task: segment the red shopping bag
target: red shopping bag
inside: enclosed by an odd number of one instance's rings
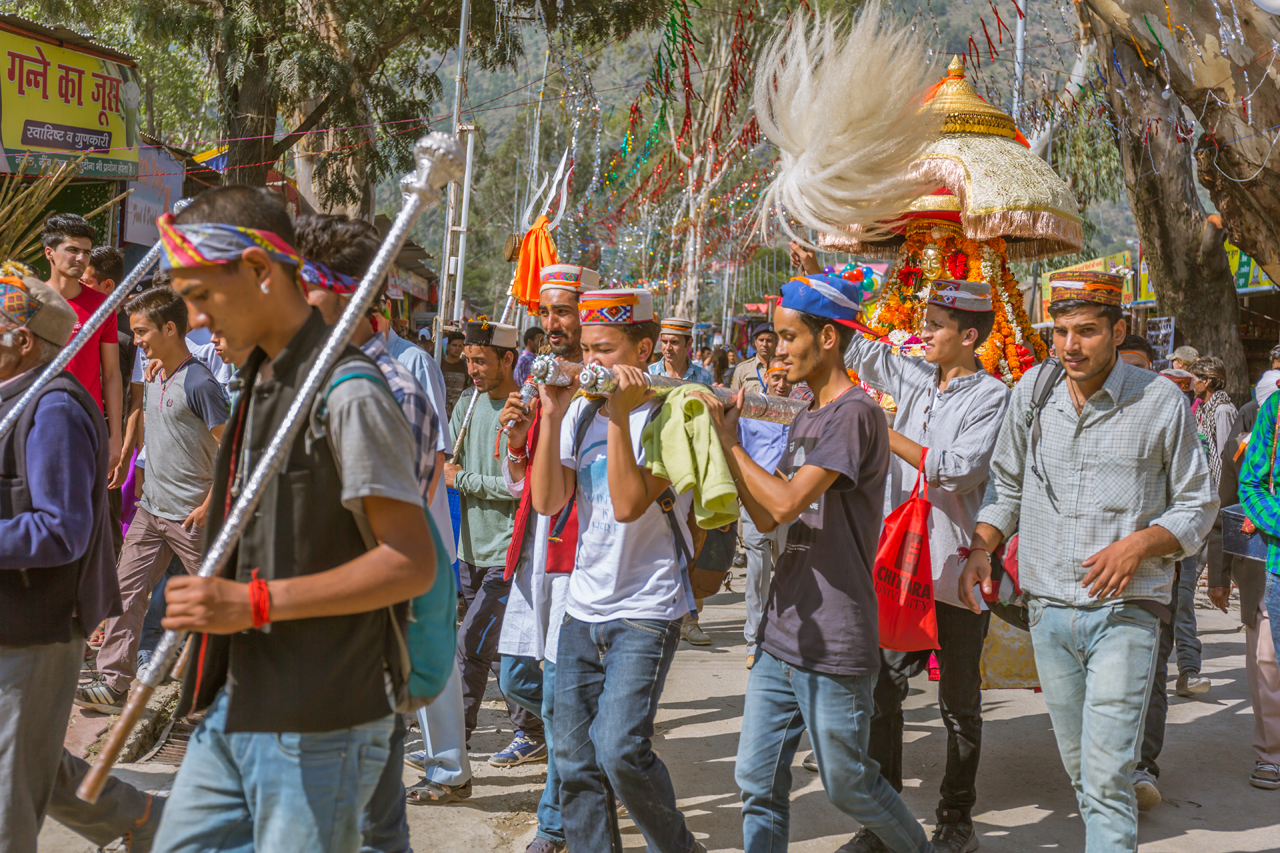
[[[939,648],[928,534],[928,521],[931,505],[927,498],[927,481],[922,485],[926,447],[922,453],[917,480],[909,499],[893,511],[885,520],[874,564],[874,579],[879,611],[879,641],[882,648],[898,651],[915,651]]]

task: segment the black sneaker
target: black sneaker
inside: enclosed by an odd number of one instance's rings
[[[893,853],[871,830],[864,827],[848,842],[839,848],[835,853]]]
[[[938,823],[933,833],[932,842],[937,853],[971,853],[978,850],[980,842],[971,822],[965,821]]]
[[[77,687],[73,701],[75,705],[109,714],[118,714],[124,709],[128,696],[127,690],[118,692],[113,689],[101,679],[94,680]]]

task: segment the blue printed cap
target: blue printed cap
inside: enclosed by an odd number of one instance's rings
[[[844,279],[837,275],[817,274],[793,278],[782,287],[781,307],[825,318],[854,329],[872,335],[877,334],[858,320],[861,310],[862,291],[858,284]]]

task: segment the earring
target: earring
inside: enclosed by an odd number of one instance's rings
[[[270,291],[269,284],[267,280],[265,280],[260,283],[260,289],[263,294],[268,294]]]

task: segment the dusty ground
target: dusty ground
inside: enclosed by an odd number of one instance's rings
[[[1141,817],[1141,853],[1239,853],[1280,850],[1280,793],[1250,787],[1252,720],[1244,674],[1244,635],[1237,618],[1201,608],[1198,612],[1207,675],[1214,681],[1210,692],[1195,700],[1172,697],[1160,787],[1166,802]],[[680,804],[694,833],[713,851],[738,851],[742,844],[738,793],[732,777],[747,672],[741,628],[744,612],[741,594],[724,594],[710,600],[701,625],[716,640],[713,649],[698,649],[682,644],[674,662],[659,718],[656,746],[671,769]],[[978,806],[974,814],[985,852],[1010,853],[1039,849],[1083,850],[1084,835],[1073,795],[1059,761],[1043,699],[1029,691],[989,691],[984,694],[985,727]],[[530,765],[506,771],[490,767],[485,760],[510,740],[510,723],[492,700],[481,713],[481,728],[472,739],[475,791],[467,805],[444,807],[409,807],[414,849],[436,853],[521,853],[532,836],[545,765]],[[905,796],[914,813],[931,826],[945,752],[945,733],[937,713],[935,687],[922,676],[915,683],[906,709]],[[829,804],[816,775],[796,763],[793,793],[792,846],[794,853],[831,853],[857,830],[855,824]],[[40,850],[52,853],[88,853],[93,847],[55,825],[46,825]],[[169,783],[172,768],[143,764],[122,769],[121,774],[134,783],[159,790]],[[644,849],[643,838],[626,822],[627,849]],[[406,768],[407,783],[418,777]]]

